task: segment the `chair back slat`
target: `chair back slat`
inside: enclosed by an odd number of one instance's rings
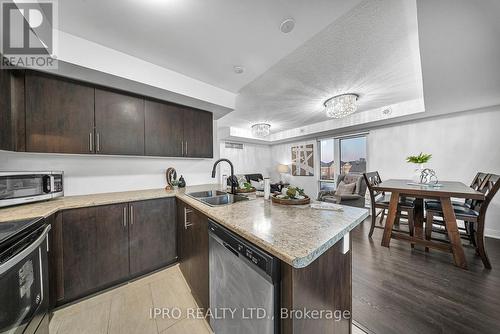
[[[490,176],[490,174],[482,172],[478,172],[469,187],[479,192],[481,188]],[[465,202],[469,207],[473,208],[477,206],[478,205],[478,201],[476,200],[468,199]]]
[[[491,175],[490,174],[483,172],[478,172],[472,182],[470,186],[472,188],[476,190],[478,190],[486,179],[487,178]]]
[[[500,187],[500,176],[496,174],[488,174],[488,175],[483,182],[478,190],[478,191],[482,192],[485,196],[485,200],[477,203],[475,210],[479,211],[481,215],[485,215],[490,202],[494,197],[498,191]]]
[[[381,183],[382,183],[382,181],[378,172],[379,171],[376,171],[372,172],[364,173],[363,176],[365,180],[371,199],[372,203],[374,203],[376,199],[377,196],[381,195],[385,195],[386,194],[382,191],[377,191],[373,189],[373,187]]]

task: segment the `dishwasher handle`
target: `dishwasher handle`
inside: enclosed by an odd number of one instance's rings
[[[223,242],[223,246],[231,252],[236,256],[239,257],[239,253],[232,247],[227,243],[225,242]]]

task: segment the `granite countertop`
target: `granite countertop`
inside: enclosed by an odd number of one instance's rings
[[[218,188],[218,185],[207,185],[191,186],[184,189],[173,191],[167,191],[163,189],[156,189],[64,197],[45,202],[0,209],[0,223],[5,221],[37,217],[46,217],[60,210],[100,205],[128,202],[167,197],[176,197],[251,242],[290,265],[296,268],[306,267],[337,242],[342,239],[344,235],[363,221],[368,215],[368,210],[354,207],[343,206],[343,211],[320,210],[305,206],[285,206],[273,203],[260,197],[220,207],[211,207],[188,196],[184,193]]]

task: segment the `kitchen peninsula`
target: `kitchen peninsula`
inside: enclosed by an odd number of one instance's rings
[[[344,206],[342,211],[320,210],[309,207],[294,207],[277,205],[260,198],[217,207],[208,206],[186,194],[190,192],[217,188],[217,185],[189,186],[186,190],[168,191],[160,189],[65,197],[46,202],[0,209],[0,222],[37,217],[46,217],[52,226],[50,263],[51,295],[56,300],[51,302],[53,306],[58,306],[139,276],[163,266],[178,262],[199,306],[205,308],[209,306],[208,293],[208,240],[207,222],[209,218],[247,241],[280,260],[281,274],[280,309],[342,312],[342,318],[302,319],[290,317],[281,320],[281,333],[350,333],[351,319],[351,253],[349,232],[368,216],[368,210]],[[79,217],[78,228],[70,232],[74,242],[84,242],[76,235],[84,230],[83,225],[100,220],[94,216],[78,211],[87,208],[118,205],[116,210],[120,215],[124,204],[135,205],[136,210],[128,219],[129,228],[141,225],[141,203],[148,203],[148,215],[158,212],[163,215],[168,215],[177,222],[171,223],[169,245],[177,245],[164,261],[109,280],[99,285],[87,286],[76,292],[69,280],[64,267],[70,253],[62,255],[64,247],[69,247],[73,253],[78,248],[72,248],[64,240],[70,233],[66,224],[74,224],[69,220]],[[182,208],[189,208],[189,212],[198,217],[189,219],[191,224],[200,224],[192,228],[200,233],[195,242],[187,244],[183,240],[182,232],[187,229],[186,211]],[[155,250],[147,250],[148,239],[139,242],[142,252],[156,255]],[[183,269],[183,261],[190,261],[194,259],[198,262],[189,269]],[[85,264],[78,263],[80,279],[85,279]],[[186,255],[187,247],[197,247],[195,254]],[[89,254],[76,254],[81,259],[88,258]],[[130,250],[130,269],[134,259]],[[114,235],[108,235],[109,243],[113,242]],[[102,253],[93,253],[92,256],[101,257]],[[165,206],[169,206],[171,210],[165,210]],[[156,224],[164,224],[159,219]],[[128,223],[124,217],[124,226]],[[91,259],[96,263],[100,259]]]

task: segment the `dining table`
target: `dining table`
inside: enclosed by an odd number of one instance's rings
[[[391,238],[409,241],[411,244],[418,244],[443,251],[451,252],[456,266],[466,269],[467,265],[455,214],[452,203],[452,198],[463,199],[469,199],[481,201],[485,200],[485,195],[481,192],[477,191],[461,182],[449,181],[441,181],[437,184],[422,184],[416,183],[410,180],[398,179],[390,179],[373,186],[373,190],[387,193],[391,193],[386,223],[384,229],[381,245],[389,248]],[[424,221],[424,199],[429,199],[440,200],[443,214],[443,218],[449,242],[445,243],[425,239],[423,227]],[[415,204],[414,231],[413,236],[395,231],[393,229],[397,215],[398,204],[401,197],[412,197],[416,199]]]

